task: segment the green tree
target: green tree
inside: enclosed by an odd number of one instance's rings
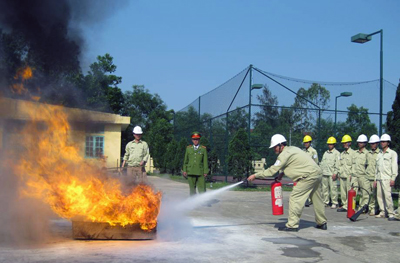
[[[177,164],[176,163],[176,154],[178,147],[178,143],[174,138],[168,143],[164,157],[165,167],[167,171],[168,172],[172,174],[176,174],[176,173],[179,168]]]
[[[317,123],[318,116],[318,108],[322,110],[327,109],[329,104],[330,98],[330,92],[324,87],[317,83],[313,83],[308,89],[300,88],[297,93],[294,104],[291,106],[297,109],[294,109],[295,124],[296,126],[295,130],[299,130],[303,133],[310,132],[313,126]],[[314,105],[309,102],[307,101],[311,101]],[[316,105],[317,107],[313,106]]]
[[[108,53],[103,56],[98,56],[97,61],[90,65],[90,70],[86,76],[82,76],[80,83],[80,86],[84,93],[88,107],[95,110],[102,111],[111,112],[116,114],[120,114],[123,106],[123,96],[122,92],[118,86],[121,83],[122,77],[111,74],[115,72],[117,67],[113,63],[113,58]]]
[[[168,120],[160,118],[155,121],[152,125],[150,129],[144,135],[144,140],[148,142],[150,150],[150,154],[153,158],[154,164],[155,167],[159,168],[161,172],[165,172],[167,169],[167,160],[165,156],[166,151],[166,147],[173,138],[172,129],[172,124]]]
[[[184,157],[186,149],[188,145],[187,139],[183,138],[182,137],[178,144],[178,148],[176,149],[175,160],[176,170],[177,174],[181,174],[182,169],[183,165]]]
[[[248,176],[251,172],[252,168],[251,161],[251,156],[252,156],[247,134],[244,129],[239,129],[235,134],[229,144],[227,161],[228,163],[228,172],[235,178],[239,181],[243,178]]]
[[[400,154],[400,84],[399,84],[396,91],[396,95],[394,101],[392,105],[392,111],[388,112],[386,125],[388,134],[390,134],[391,138],[391,142],[390,147],[394,150],[399,154]],[[397,176],[396,180],[395,185],[396,188],[400,188],[400,176]]]
[[[352,138],[354,142],[360,134],[364,134],[368,136],[372,135],[377,133],[377,128],[375,124],[371,122],[368,113],[368,109],[363,107],[358,107],[353,104],[348,108],[348,115],[344,126],[339,126],[338,125],[338,130],[342,132],[338,134],[349,134]],[[339,130],[344,129],[344,130]]]

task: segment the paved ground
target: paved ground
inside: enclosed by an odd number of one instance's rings
[[[394,222],[361,215],[358,222],[350,222],[344,213],[339,213],[328,208],[326,211],[329,222],[327,231],[314,229],[314,215],[312,207],[304,209],[299,233],[278,232],[277,228],[286,222],[289,192],[284,192],[285,216],[272,216],[270,193],[227,191],[214,196],[198,207],[185,213],[175,210],[176,204],[188,196],[188,185],[157,177],[149,177],[152,183],[163,192],[162,212],[159,217],[158,236],[157,240],[145,241],[79,241],[71,239],[71,223],[65,220],[52,220],[52,232],[53,238],[43,244],[15,246],[0,245],[0,262],[281,262],[399,262],[400,222]]]

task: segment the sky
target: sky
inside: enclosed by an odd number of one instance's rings
[[[247,0],[204,0],[200,1],[188,0],[133,0],[127,2],[99,25],[83,29],[87,40],[82,66],[86,72],[89,65],[95,61],[96,56],[108,53],[114,58],[114,63],[117,67],[115,74],[122,77],[122,82],[119,87],[124,91],[131,90],[133,85],[143,85],[153,94],[158,94],[166,104],[169,109],[180,110],[202,95],[224,83],[251,64],[258,68],[268,72],[299,79],[333,82],[349,82],[379,79],[379,66],[380,34],[372,36],[372,40],[364,44],[357,44],[350,41],[351,36],[360,33],[372,33],[383,28],[384,79],[397,86],[400,78],[399,64],[400,60],[400,1],[394,0],[373,1],[369,0],[338,1]],[[392,91],[384,90],[384,104],[393,102],[391,97],[395,91],[392,87]],[[350,106],[342,103],[341,107]]]

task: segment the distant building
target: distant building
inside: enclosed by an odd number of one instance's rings
[[[120,166],[121,160],[121,131],[124,131],[130,123],[130,117],[126,117],[114,114],[93,111],[52,105],[46,105],[51,109],[61,109],[67,114],[70,127],[70,139],[74,144],[78,146],[81,153],[85,158],[95,161],[101,161],[104,167],[111,168]],[[26,123],[31,120],[29,112],[36,107],[42,105],[41,103],[7,98],[0,98],[0,153],[4,152],[8,147],[16,147],[21,144],[19,134]],[[47,116],[39,116],[38,121],[46,121]]]
[[[258,172],[263,171],[265,170],[266,162],[266,158],[262,158],[261,160],[256,160],[252,161],[252,165],[254,169],[254,172]]]

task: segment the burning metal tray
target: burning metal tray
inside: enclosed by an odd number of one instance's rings
[[[109,223],[99,222],[73,221],[72,222],[72,231],[74,239],[93,240],[147,240],[156,239],[156,231],[157,227],[149,231],[141,229],[139,224],[133,224],[127,225],[123,227],[121,225],[111,226]]]

